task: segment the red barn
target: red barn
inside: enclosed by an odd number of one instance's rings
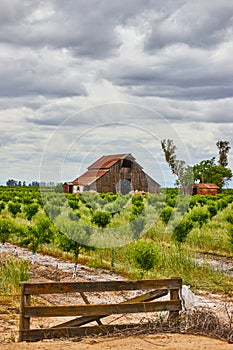
[[[64,185],[64,189],[65,193],[75,193],[89,191],[95,191],[99,193],[104,193],[109,192],[126,194],[132,191],[136,191],[154,193],[159,193],[160,185],[144,172],[142,167],[136,162],[134,157],[130,154],[117,154],[115,155],[109,155],[103,156],[89,166],[86,172],[71,182],[66,182]]]

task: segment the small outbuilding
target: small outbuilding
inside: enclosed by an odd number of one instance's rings
[[[188,189],[186,193],[188,194],[195,195],[197,194],[202,195],[217,195],[219,190],[219,186],[215,185],[217,184],[209,183],[200,183],[196,184],[192,184]]]
[[[94,191],[100,193],[104,193],[109,192],[126,194],[130,192],[134,192],[159,193],[160,189],[160,185],[144,172],[142,167],[138,164],[133,156],[130,154],[125,154],[105,155],[89,166],[86,172],[72,181],[64,183],[64,189],[65,193],[76,193],[90,191]]]

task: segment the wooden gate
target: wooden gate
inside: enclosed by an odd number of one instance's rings
[[[169,317],[177,321],[179,317],[179,312],[182,308],[179,292],[182,287],[182,279],[178,277],[167,279],[130,281],[72,282],[31,283],[23,282],[21,284],[20,318],[19,335],[19,341],[36,341],[48,338],[53,338],[85,336],[97,334],[107,334],[115,329],[118,330],[137,326],[134,324],[122,324],[116,325],[102,324],[101,319],[111,315],[117,314],[138,313],[164,311],[169,311]],[[62,306],[37,306],[31,305],[31,295],[53,294],[64,293],[76,293],[78,291],[86,304],[81,304]],[[121,303],[103,304],[90,304],[88,299],[85,293],[113,291],[144,291],[148,291]],[[37,317],[62,317],[75,316],[75,318],[64,323],[48,328],[30,329],[30,319]],[[167,294],[170,293],[170,300],[156,301],[152,301]],[[97,321],[97,325],[83,326],[93,321]]]

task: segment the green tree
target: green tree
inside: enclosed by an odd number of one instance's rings
[[[4,211],[5,207],[5,203],[2,201],[0,201],[0,215],[3,209]]]
[[[109,212],[101,211],[95,211],[93,214],[91,221],[91,222],[95,224],[99,227],[105,228],[110,222],[111,220],[111,214]]]
[[[8,210],[11,214],[12,212],[12,214],[15,218],[16,216],[20,211],[21,213],[21,205],[22,204],[18,203],[9,202],[8,205]]]
[[[14,232],[15,226],[14,222],[11,220],[7,218],[0,218],[0,240],[2,243],[3,244],[8,240],[11,234],[12,233]]]
[[[39,248],[44,244],[50,243],[53,239],[54,235],[54,231],[51,222],[47,217],[43,216],[39,218],[35,225],[31,226],[28,226],[28,228],[25,233],[25,237],[21,237],[21,244],[29,246],[29,247],[33,253],[36,253]]]
[[[188,233],[192,230],[193,226],[194,226],[192,221],[188,218],[183,218],[178,225],[174,228],[173,233],[173,237],[176,241],[179,244],[184,243],[186,240]]]
[[[228,158],[227,154],[228,154],[231,148],[228,141],[217,141],[217,143],[216,144],[219,150],[219,157],[218,164],[223,167],[227,167],[228,163]]]
[[[24,212],[26,216],[27,220],[31,220],[33,216],[35,216],[37,213],[39,209],[39,205],[35,203],[33,203],[31,204],[25,205],[23,209]]]
[[[169,206],[167,206],[163,208],[160,214],[160,216],[163,222],[167,225],[170,219],[174,209]]]
[[[195,181],[199,180],[202,183],[213,183],[217,185],[221,188],[229,181],[230,181],[233,175],[231,169],[218,165],[215,164],[215,157],[214,157],[209,160],[204,160],[197,164],[193,166],[194,179]]]
[[[193,222],[197,222],[200,228],[208,221],[209,217],[209,213],[206,209],[200,208],[194,208],[189,215],[189,217]]]
[[[147,271],[153,268],[156,264],[158,260],[158,252],[155,246],[152,242],[148,241],[141,240],[134,243],[130,244],[129,249],[129,253],[130,257],[136,265],[136,266],[145,271]]]
[[[169,166],[171,170],[172,174],[177,176],[176,183],[177,186],[181,186],[181,187],[184,193],[186,187],[192,183],[193,181],[192,167],[186,165],[186,162],[182,160],[177,160],[176,151],[176,147],[174,144],[173,140],[169,139],[165,139],[161,141],[161,146],[165,156],[165,159]]]

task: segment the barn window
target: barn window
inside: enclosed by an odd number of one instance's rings
[[[125,158],[123,161],[122,166],[122,167],[127,168],[131,168],[131,163],[132,163],[130,159]]]

